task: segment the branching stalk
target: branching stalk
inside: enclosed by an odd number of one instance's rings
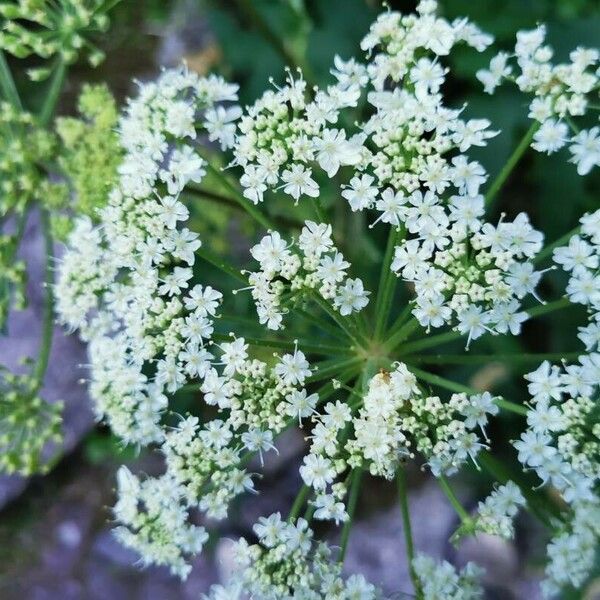
[[[359,495],[363,472],[362,468],[356,468],[353,472],[351,478],[348,505],[348,513],[349,517],[343,527],[340,542],[340,562],[344,561],[347,550],[350,533],[354,519],[357,504]]]
[[[408,562],[409,572],[417,598],[422,597],[422,591],[420,582],[413,565],[415,555],[409,507],[408,502],[408,495],[405,468],[400,466],[397,476],[397,486],[401,511],[405,541],[406,553]]]
[[[540,126],[540,122],[534,121],[533,122],[517,146],[500,172],[490,186],[485,196],[485,206],[489,209],[494,202],[495,198],[514,168],[529,146],[534,135]]]
[[[401,232],[393,225],[390,229],[384,259],[382,264],[377,297],[375,310],[376,316],[374,336],[376,340],[380,340],[388,321],[391,306],[397,277],[390,269],[393,258],[395,249],[401,236]]]

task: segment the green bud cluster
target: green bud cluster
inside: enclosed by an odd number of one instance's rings
[[[105,32],[109,24],[107,13],[113,3],[106,0],[63,0],[59,3],[49,0],[18,0],[18,2],[0,2],[0,18],[4,21],[0,28],[0,48],[18,58],[26,58],[34,55],[46,60],[56,55],[67,64],[75,62],[80,53],[85,53],[89,63],[95,67],[104,59],[104,53],[87,39],[90,34]],[[38,81],[46,78],[51,71],[47,68],[43,67],[31,70],[29,74],[32,80]]]
[[[94,216],[97,209],[105,205],[111,188],[116,184],[117,170],[122,154],[116,131],[118,120],[118,113],[115,100],[106,85],[85,85],[79,98],[78,109],[81,118],[70,117],[57,119],[56,130],[61,142],[59,166],[72,188],[73,194],[72,200],[73,210],[80,215]],[[66,216],[53,216],[53,229],[58,238],[64,238],[71,228],[71,219]]]
[[[38,383],[32,375],[17,375],[4,370],[0,382],[0,471],[10,474],[17,473],[27,476],[37,472],[46,472],[49,465],[43,462],[42,452],[49,443],[59,443],[62,438],[61,426],[62,402],[48,403],[37,394]]]
[[[27,112],[18,110],[8,103],[2,102],[0,106],[0,218],[12,212],[20,213],[32,199],[44,199],[52,193],[50,189],[54,184],[50,183],[40,167],[51,159],[56,149],[56,140],[54,136],[38,126],[34,116]]]

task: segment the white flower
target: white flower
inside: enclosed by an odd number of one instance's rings
[[[292,354],[286,354],[281,357],[280,362],[277,363],[274,370],[276,374],[282,378],[283,382],[287,385],[302,385],[307,377],[311,374],[311,370],[303,352],[297,350]]]
[[[360,177],[356,176],[351,179],[349,185],[341,193],[342,197],[346,198],[350,205],[352,211],[360,211],[371,207],[375,201],[378,194],[378,188],[373,186],[374,178],[368,174],[364,174]]]
[[[235,137],[235,121],[240,118],[242,111],[239,106],[233,106],[225,108],[221,105],[216,107],[205,112],[203,125],[208,132],[210,141],[219,141],[221,145],[221,149],[224,150],[233,146]]]
[[[336,472],[330,460],[322,456],[309,454],[303,458],[303,464],[299,470],[301,477],[306,484],[318,490],[324,490],[327,484],[332,482],[336,474]]]
[[[434,62],[426,58],[420,58],[410,72],[410,79],[415,85],[415,92],[418,98],[425,96],[429,93],[437,93],[444,81],[444,76],[447,71],[438,62]]]
[[[312,172],[310,168],[307,168],[300,164],[293,164],[290,169],[283,170],[281,177],[284,183],[283,188],[284,192],[292,196],[297,202],[302,194],[312,197],[317,197],[319,194],[319,188],[315,181],[311,178]]]
[[[339,287],[336,295],[334,299],[334,305],[339,311],[341,315],[346,316],[350,314],[354,311],[361,311],[369,302],[368,297],[370,292],[364,290],[363,284],[360,279],[347,279],[344,285]]]
[[[589,173],[593,167],[600,166],[600,127],[593,127],[588,130],[582,130],[571,139],[569,149],[572,155],[571,161],[577,165],[577,171],[579,175],[585,175]]]
[[[533,137],[532,147],[538,151],[550,154],[555,152],[564,146],[568,140],[568,128],[566,124],[552,119],[547,119],[535,133]]]
[[[497,86],[501,83],[502,79],[511,74],[512,68],[507,63],[509,56],[507,53],[501,52],[491,59],[489,70],[482,69],[476,72],[477,79],[483,83],[485,93],[492,94]]]
[[[306,221],[298,240],[298,244],[300,248],[305,254],[318,257],[325,252],[328,252],[333,246],[333,242],[331,238],[332,230],[331,225],[325,224],[318,224],[312,221]]]
[[[316,154],[316,160],[329,177],[333,177],[342,165],[352,165],[357,163],[360,159],[360,145],[350,140],[346,140],[346,136],[345,131],[334,129],[326,129],[320,138],[313,139],[313,143]]]

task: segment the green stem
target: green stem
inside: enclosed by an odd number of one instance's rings
[[[565,308],[574,306],[573,304],[568,298],[564,297],[558,300],[544,304],[539,305],[529,309],[526,311],[530,317],[537,317]]]
[[[571,129],[576,135],[580,133],[580,129],[579,128],[573,120],[568,114],[565,114],[565,120]]]
[[[415,555],[409,507],[408,502],[408,498],[405,468],[401,467],[398,471],[397,478],[397,486],[403,523],[403,527],[406,551],[410,576],[412,581],[415,594],[418,598],[422,597],[422,591],[420,582],[413,565]]]
[[[389,352],[396,350],[400,344],[409,338],[420,325],[417,319],[413,318],[402,326],[399,330],[384,342],[384,348]]]
[[[482,391],[447,379],[437,375],[421,370],[409,365],[409,369],[417,378],[421,380],[455,393],[465,393],[471,395],[480,394]],[[526,407],[498,397],[494,400],[498,407],[523,416],[527,415],[528,411]]]
[[[446,478],[444,475],[440,475],[437,480],[442,490],[450,502],[457,514],[460,518],[463,523],[468,523],[472,520],[470,516],[460,502]]]
[[[233,194],[233,198],[255,221],[268,230],[275,230],[277,229],[276,225],[253,204],[246,198],[240,192],[222,172],[220,168],[214,165],[211,160],[204,156],[208,170],[218,179],[222,182],[225,187]]]
[[[5,99],[16,109],[22,109],[22,103],[11,72],[3,51],[0,49],[0,89]]]
[[[432,336],[429,336],[423,339],[405,344],[401,349],[401,354],[403,355],[416,352],[421,350],[458,339],[463,335],[455,331],[450,331],[444,333]],[[391,350],[395,349],[398,344],[397,340],[391,338],[388,342]]]
[[[306,501],[310,493],[311,488],[305,484],[303,484],[298,493],[294,501],[289,513],[287,521],[291,522],[295,521],[299,514],[302,507]]]
[[[242,212],[246,212],[246,210],[237,199],[206,189],[192,183],[188,183],[184,191],[184,196],[188,196],[192,199],[196,199],[207,200],[219,206],[225,206],[234,210]],[[291,228],[299,228],[303,226],[303,223],[283,216],[274,217],[281,226]]]
[[[305,340],[299,339],[292,341],[256,338],[243,336],[245,342],[253,346],[259,346],[271,348],[277,348],[292,351],[296,348],[296,341],[300,350],[316,354],[332,355],[341,355],[345,356],[352,355],[352,350],[348,348],[343,348],[339,346],[332,346],[321,344],[315,344]],[[212,339],[222,342],[228,342],[232,340],[231,336],[224,334],[214,333]]]
[[[340,389],[330,380],[315,391],[319,397],[317,405],[320,406]],[[358,366],[354,366],[347,369],[337,376],[336,378],[340,383],[344,384],[348,382],[359,373],[360,369]]]
[[[324,224],[328,224],[328,220],[320,197],[316,197],[314,200],[314,205],[316,214],[319,221]]]
[[[62,59],[58,59],[47,91],[45,100],[42,106],[39,116],[40,122],[42,126],[46,126],[49,124],[56,107],[66,75],[66,65]]]
[[[581,226],[579,225],[574,228],[556,240],[551,244],[547,246],[543,249],[533,258],[534,265],[544,261],[548,257],[550,257],[555,249],[562,246],[567,245],[571,237],[578,234],[581,230]]]
[[[410,317],[413,306],[411,302],[407,302],[405,307],[398,316],[388,331],[390,337],[396,334],[407,322]]]
[[[310,295],[322,309],[346,334],[356,345],[357,347],[361,347],[364,341],[361,337],[359,333],[351,322],[340,315],[316,292]]]
[[[348,336],[345,331],[326,322],[322,319],[319,319],[305,310],[299,307],[294,307],[293,312],[306,321],[317,326],[318,328],[336,338],[345,341],[342,343],[347,343]]]
[[[325,361],[322,363],[317,363],[318,368],[313,374],[306,378],[306,382],[310,382],[319,381],[333,376],[346,369],[360,365],[362,363],[362,359],[358,358],[349,358],[351,359],[341,360],[336,359],[331,361]]]
[[[54,279],[52,266],[53,244],[50,230],[49,215],[46,209],[40,208],[40,218],[44,242],[44,248],[46,261],[45,266],[43,315],[42,330],[40,346],[36,363],[33,372],[34,385],[33,394],[36,394],[42,386],[45,375],[48,365],[52,342],[53,334],[54,299],[53,290]]]
[[[240,271],[228,265],[217,255],[202,247],[195,251],[195,254],[214,266],[215,267],[235,279],[247,285],[248,285],[248,281]]]
[[[496,196],[511,173],[518,162],[529,146],[534,135],[541,125],[535,120],[529,128],[517,146],[500,172],[490,186],[485,196],[485,205],[489,208],[492,204]]]
[[[349,517],[343,527],[341,535],[340,544],[341,549],[340,554],[340,562],[344,561],[347,550],[350,533],[354,519],[355,512],[358,500],[363,472],[362,468],[359,467],[354,470],[351,477],[349,498],[348,503],[348,513]]]
[[[412,364],[464,364],[468,365],[473,364],[480,364],[490,362],[523,363],[540,363],[545,360],[555,361],[566,360],[576,360],[583,352],[571,352],[569,353],[529,353],[519,354],[515,353],[507,354],[496,354],[476,355],[472,354],[452,355],[434,354],[436,355],[427,355],[403,356],[403,360]]]
[[[382,334],[388,321],[391,306],[397,277],[390,269],[395,250],[400,237],[400,231],[395,227],[391,225],[388,237],[387,245],[381,270],[375,310],[376,317],[374,334],[375,340],[380,340]]]

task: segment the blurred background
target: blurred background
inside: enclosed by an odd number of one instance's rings
[[[57,330],[44,392],[45,398],[65,401],[65,445],[59,462],[49,475],[24,479],[15,476],[0,479],[0,599],[53,600],[145,600],[196,599],[227,574],[230,557],[228,540],[247,533],[258,516],[289,508],[299,485],[297,467],[304,449],[301,434],[291,432],[280,446],[280,456],[271,455],[259,486],[266,493],[239,501],[226,522],[215,525],[220,534],[198,560],[188,582],[178,582],[161,569],[141,569],[136,557],[114,541],[110,531],[116,468],[125,461],[134,471],[160,472],[160,459],[155,454],[122,447],[105,428],[94,423],[84,385],[85,349],[74,339]],[[241,104],[251,103],[269,84],[269,76],[281,81],[288,56],[300,57],[312,81],[325,84],[335,54],[360,57],[358,44],[382,5],[368,0],[123,0],[113,12],[111,29],[99,42],[108,59],[96,70],[75,66],[71,71],[58,114],[71,114],[83,82],[105,80],[120,102],[136,92],[134,81],[154,78],[162,66],[174,66],[184,60],[199,73],[215,71],[240,84]],[[546,534],[532,520],[519,520],[517,537],[513,544],[483,536],[455,547],[446,541],[458,523],[437,486],[415,466],[410,475],[410,501],[417,548],[459,564],[474,559],[486,568],[487,598],[536,600]],[[588,178],[579,177],[562,152],[548,158],[529,152],[504,188],[491,220],[527,209],[534,223],[552,241],[573,227],[582,212],[598,207],[598,170]],[[578,45],[597,46],[600,32],[600,9],[598,0],[441,0],[444,17],[467,16],[496,37],[498,48],[512,48],[516,31],[545,22],[559,61]],[[394,598],[409,598],[400,514],[392,487],[373,481],[365,485],[346,561],[348,571],[360,571]],[[450,105],[461,106],[468,98],[470,115],[489,118],[502,133],[486,148],[472,155],[485,165],[493,179],[527,127],[526,100],[507,87],[492,97],[484,95],[473,74],[489,62],[490,54],[459,48],[450,59],[454,74],[445,89]],[[30,219],[21,253],[29,265],[29,308],[10,316],[8,336],[0,339],[0,363],[17,369],[20,356],[35,355],[40,329],[42,244],[36,220]],[[527,325],[522,348],[514,347],[514,340],[490,339],[479,351],[570,351],[579,348],[573,332],[582,315],[575,310],[560,315],[560,322],[541,319]],[[213,249],[241,258],[254,233],[228,206],[207,204],[194,226]],[[492,388],[521,403],[526,398],[521,371],[510,371],[499,362],[478,370],[460,367],[445,370],[445,376],[483,388]],[[473,468],[457,486],[467,507],[474,507],[492,483]],[[501,457],[519,424],[505,417],[496,421],[493,439]],[[15,71],[27,105],[33,109],[43,100],[29,91],[26,77]],[[548,277],[540,295],[557,298],[562,283],[559,277]],[[600,599],[600,584],[592,582],[582,597]],[[414,2],[388,2],[392,9],[413,11]],[[249,297],[240,299],[239,312],[250,314]],[[380,254],[384,244],[373,238],[370,253]],[[566,592],[565,598],[581,598],[581,594]],[[190,404],[198,400],[192,397],[181,401]]]

